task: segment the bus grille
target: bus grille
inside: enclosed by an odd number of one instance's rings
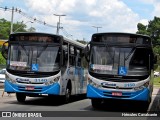
[[[122,98],[127,98],[131,97],[132,94],[130,93],[122,93],[122,96],[114,96],[113,97],[112,92],[103,92],[103,95],[107,97]]]
[[[117,89],[126,90],[130,90],[134,88],[130,88],[118,87],[119,88],[115,87],[105,86],[101,86],[104,88]]]
[[[26,87],[19,86],[18,89],[19,91],[30,92],[41,92],[42,90],[42,88],[40,87],[36,88],[38,87],[35,87],[34,90],[27,90]]]
[[[45,83],[41,82],[37,83],[32,82],[28,83],[30,82],[25,82],[17,81],[17,83],[26,84],[36,84],[43,85]]]
[[[119,82],[136,82],[141,80],[139,79],[133,79],[119,78],[114,78],[100,77],[95,77],[98,79],[106,81]]]

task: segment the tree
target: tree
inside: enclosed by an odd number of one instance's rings
[[[158,17],[154,17],[154,19],[149,21],[148,24],[149,25],[143,25],[142,23],[138,23],[137,25],[137,29],[138,29],[137,33],[142,34],[148,35],[151,36],[152,40],[154,53],[158,55],[158,59],[157,64],[160,64],[160,46],[159,48],[160,42],[160,18]]]
[[[143,25],[142,23],[138,23],[137,27],[138,29],[137,33],[140,34],[144,34],[148,35],[149,34],[147,30],[147,26]]]
[[[7,39],[9,37],[10,31],[10,22],[9,22],[3,18],[4,19],[0,19],[0,35],[1,33],[0,38],[3,39]]]
[[[6,20],[3,18],[1,19],[0,20],[0,39],[8,39],[10,32],[10,30],[11,22]],[[13,23],[13,32],[28,32],[26,31],[31,32],[35,32],[36,30],[36,29],[32,27],[28,29],[27,30],[27,25],[26,25],[22,22],[15,22],[17,23]]]
[[[154,17],[154,19],[149,21],[148,24],[149,25],[143,25],[142,23],[138,23],[137,25],[137,29],[138,29],[137,33],[142,34],[148,35],[152,37],[153,47],[154,45],[154,51],[155,53],[160,55],[160,49],[159,45],[157,47],[157,43],[158,44],[160,44],[160,18],[158,17]]]
[[[14,23],[13,26],[13,32],[27,32],[26,28],[28,27],[22,22],[16,22],[18,23]]]
[[[6,64],[6,60],[5,59],[2,55],[0,51],[0,65],[5,65]]]
[[[10,30],[11,22],[6,20],[7,19],[2,18],[1,20],[0,18],[0,39],[8,39],[9,38]],[[13,32],[27,32],[27,31],[31,32],[35,32],[36,30],[36,29],[32,27],[27,30],[27,25],[26,25],[22,22],[15,22],[17,23],[13,23]],[[3,57],[1,53],[0,54],[0,64],[1,64],[5,65],[6,63],[6,61]]]
[[[37,30],[33,27],[30,27],[28,30],[28,32],[35,32]]]

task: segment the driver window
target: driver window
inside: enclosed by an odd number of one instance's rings
[[[149,55],[146,49],[139,48],[138,50],[137,48],[134,54],[132,59],[131,60],[130,65],[134,67],[135,66],[139,66],[148,67],[149,63]]]

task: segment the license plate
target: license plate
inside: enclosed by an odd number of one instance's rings
[[[122,96],[122,93],[120,92],[112,92],[112,96]]]
[[[32,86],[26,86],[26,90],[34,90],[34,87]]]

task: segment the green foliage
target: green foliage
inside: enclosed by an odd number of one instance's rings
[[[154,69],[156,72],[158,68],[158,64],[154,64]]]
[[[154,17],[154,19],[149,21],[148,24],[149,25],[143,25],[142,23],[138,23],[137,26],[138,30],[137,33],[142,34],[148,35],[152,37],[153,39],[153,43],[155,47],[157,43],[160,43],[160,18],[158,17]]]
[[[28,30],[28,32],[35,32],[37,30],[33,27],[30,27]]]
[[[26,27],[28,27],[24,24],[22,23],[24,22],[18,22],[14,24],[13,25],[13,32],[27,32]]]
[[[149,25],[143,25],[142,23],[138,23],[137,26],[138,30],[137,33],[140,34],[148,35],[152,37],[152,41],[154,49],[154,53],[160,55],[160,45],[159,47],[160,43],[160,18],[158,17],[154,17],[154,19],[149,21],[148,24]],[[160,64],[160,56],[158,56],[158,64]]]
[[[3,39],[7,39],[9,37],[10,31],[10,22],[9,22],[3,18],[4,19],[0,19],[0,38]]]
[[[6,20],[3,18],[1,19],[0,20],[0,39],[8,39],[10,32],[11,26],[11,22]],[[28,29],[27,30],[27,25],[26,25],[22,22],[16,22],[18,23],[13,23],[13,32],[28,32],[26,31],[31,32],[35,32],[36,30],[36,29],[32,27]]]
[[[3,57],[0,51],[0,65],[5,65],[6,63],[6,61]]]
[[[154,86],[160,87],[160,77],[156,77],[155,79],[154,77]]]
[[[140,34],[150,35],[149,34],[147,30],[147,26],[143,25],[142,23],[138,23],[137,27],[138,29],[137,33]]]

